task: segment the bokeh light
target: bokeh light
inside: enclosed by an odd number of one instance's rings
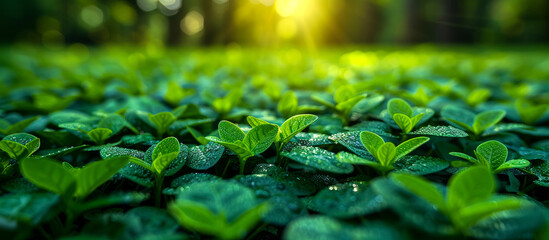
[[[90,5],[85,7],[81,10],[81,11],[80,15],[81,19],[88,27],[93,28],[100,26],[103,22],[104,18],[103,12],[101,9],[94,5]]]
[[[186,14],[186,16],[181,20],[180,27],[182,31],[188,35],[194,35],[198,33],[203,30],[204,26],[204,19],[203,15],[198,12],[193,10]]]

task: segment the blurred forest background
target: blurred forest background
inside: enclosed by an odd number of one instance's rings
[[[186,46],[201,46],[234,44],[258,46],[277,46],[292,45],[325,46],[351,44],[416,44],[421,43],[454,44],[545,44],[549,39],[549,1],[545,0],[312,0],[47,0],[27,0],[23,1],[4,1],[0,10],[0,19],[3,25],[0,40],[4,45],[14,43],[37,44],[52,48],[78,43],[89,45],[116,44],[144,44]]]

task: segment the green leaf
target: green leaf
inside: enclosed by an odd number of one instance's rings
[[[480,154],[490,165],[491,169],[494,170],[498,168],[502,164],[506,161],[508,153],[507,147],[503,144],[495,140],[491,140],[483,143],[479,145],[476,149],[476,154]]]
[[[40,117],[37,116],[33,117],[23,120],[11,125],[6,121],[7,125],[6,127],[0,126],[3,129],[0,129],[0,134],[7,135],[23,132],[28,126],[39,118]]]
[[[318,117],[314,115],[308,114],[303,114],[301,115],[297,115],[290,118],[283,123],[280,128],[281,134],[281,142],[286,143],[290,141],[293,137],[302,131],[318,119]]]
[[[167,91],[164,97],[166,101],[170,104],[174,106],[178,105],[180,101],[184,98],[193,94],[194,94],[194,90],[192,89],[185,89],[181,87],[178,83],[174,81],[170,81],[167,87]]]
[[[411,107],[407,102],[402,99],[398,98],[392,98],[392,99],[388,101],[387,108],[388,111],[390,115],[394,117],[395,114],[399,113],[411,118],[413,114],[413,111]]]
[[[225,148],[221,145],[213,142],[210,142],[205,145],[195,146],[190,149],[188,160],[186,163],[186,165],[193,169],[200,170],[205,170],[210,168],[214,166],[219,160],[222,156]]]
[[[250,130],[244,137],[243,144],[255,155],[262,153],[270,147],[274,141],[279,131],[278,126],[271,124],[264,124],[255,127]]]
[[[524,168],[529,166],[531,162],[525,159],[514,159],[505,162],[502,164],[497,168],[493,171],[496,173],[509,169],[514,168]]]
[[[7,153],[10,157],[10,158],[17,159],[21,159],[29,155],[28,152],[27,148],[23,145],[19,143],[13,141],[7,140],[1,140],[0,143],[0,149]]]
[[[29,156],[36,151],[37,151],[40,145],[40,139],[31,134],[25,133],[14,133],[16,134],[11,134],[3,138],[0,142],[0,149],[6,152],[11,158],[16,159],[21,159]]]
[[[229,225],[225,231],[223,231],[221,237],[227,239],[235,239],[245,237],[249,230],[250,230],[256,225],[265,213],[269,210],[270,206],[266,203],[262,203],[250,209],[239,216],[236,220],[229,224]]]
[[[456,223],[462,230],[473,225],[477,222],[497,212],[500,212],[505,210],[516,209],[521,207],[521,201],[517,198],[508,197],[501,199],[497,199],[489,201],[480,202],[470,205],[464,207],[460,209],[454,214]]]
[[[125,121],[123,117],[117,114],[109,114],[100,121],[98,125],[99,128],[107,128],[111,130],[113,135],[117,133],[127,126],[132,126],[127,122]],[[138,134],[138,132],[134,131],[134,133]],[[135,130],[134,128],[132,131]]]
[[[470,162],[474,164],[480,164],[480,162],[476,159],[466,154],[458,152],[450,152],[449,155],[461,158],[469,161]]]
[[[204,136],[200,132],[193,128],[189,126],[186,127],[186,128],[193,137],[198,142],[202,145],[204,145],[208,143],[208,139],[207,141]]]
[[[444,197],[440,191],[432,184],[428,181],[420,177],[407,174],[391,173],[390,177],[396,180],[405,187],[412,192],[417,195],[423,198],[433,204],[442,211],[445,211],[446,205]]]
[[[430,138],[426,137],[417,137],[408,140],[400,144],[396,147],[396,154],[395,161],[397,161],[402,157],[408,154],[414,150],[430,140]]]
[[[484,130],[496,124],[503,119],[506,113],[504,110],[492,110],[490,111],[486,111],[481,113],[477,115],[476,116],[474,120],[473,127],[474,133],[477,135],[481,134]]]
[[[207,136],[206,139],[213,142],[220,144],[237,154],[240,159],[244,160],[254,155],[241,141],[237,141],[234,143],[225,142],[218,138],[211,136]]]
[[[412,135],[424,135],[442,137],[465,137],[469,136],[467,133],[457,128],[450,126],[433,126],[429,125],[409,133],[407,134]]]
[[[222,238],[228,237],[233,238],[241,238],[255,223],[250,222],[248,218],[259,220],[249,214],[255,215],[251,211],[257,211],[257,201],[255,195],[252,190],[238,183],[221,181],[209,181],[203,182],[195,183],[186,187],[177,197],[175,204],[170,205],[169,211],[181,222],[183,226],[200,232]],[[239,230],[234,232],[230,230]]]
[[[476,115],[472,112],[461,108],[450,105],[445,107],[441,110],[441,117],[450,123],[452,123],[462,128],[471,132],[474,132],[472,126],[473,126]]]
[[[245,133],[236,125],[228,121],[223,120],[219,122],[218,126],[218,130],[221,140],[225,142],[233,143],[239,140],[241,141],[245,138]]]
[[[111,129],[105,128],[95,128],[87,133],[88,135],[96,144],[101,145],[103,144],[105,140],[109,138],[112,134],[113,133]]]
[[[408,173],[415,175],[425,175],[441,171],[447,168],[449,165],[448,161],[438,158],[425,156],[415,155],[408,155],[399,159],[397,162],[393,163],[393,167],[395,168],[397,172]]]
[[[425,114],[426,113],[420,113],[416,115],[410,119],[412,123],[412,129],[419,123]],[[411,132],[411,129],[410,130]]]
[[[351,98],[339,103],[336,105],[336,109],[342,112],[343,112],[344,115],[348,115],[354,107],[359,102],[367,97],[365,96],[367,95],[360,95]]]
[[[157,173],[161,173],[179,154],[180,150],[180,145],[178,140],[174,137],[169,137],[164,139],[160,142],[158,144],[154,149],[152,156],[152,165],[154,169],[155,169]]]
[[[336,157],[339,162],[352,164],[359,165],[364,165],[375,168],[376,169],[380,169],[381,167],[380,163],[379,162],[375,162],[364,158],[362,158],[351,153],[345,152],[339,152],[336,156]]]
[[[252,116],[248,116],[246,119],[249,125],[253,128],[260,125],[267,124],[272,124],[266,121]]]
[[[195,202],[187,200],[178,200],[168,205],[168,210],[178,221],[182,226],[193,231],[197,231],[206,234],[214,235],[218,236],[222,234],[222,232],[227,226],[227,224],[223,217],[214,214],[205,206],[199,202]]]
[[[298,100],[295,94],[291,91],[287,91],[282,97],[279,102],[277,107],[280,114],[286,119],[292,117],[297,112],[298,108]]]
[[[327,187],[318,192],[315,196],[311,198],[308,204],[308,208],[314,211],[330,216],[340,218],[350,218],[362,216],[379,211],[385,208],[386,206],[385,202],[376,194],[367,182],[362,182],[354,181],[341,184],[338,184]]]
[[[405,134],[409,133],[412,129],[414,125],[413,124],[412,120],[407,116],[403,114],[399,113],[395,113],[393,116],[393,118],[396,123],[401,129]]]
[[[129,162],[129,156],[121,156],[117,157],[108,158],[90,163],[81,168],[76,177],[77,186],[75,196],[83,198],[92,192],[98,187],[107,181],[116,173]]]
[[[464,207],[487,200],[495,191],[495,180],[490,170],[483,166],[474,166],[465,169],[450,178],[448,185],[448,205],[451,211],[458,210]]]
[[[340,162],[337,159],[335,154],[329,151],[316,147],[311,147],[299,146],[294,148],[289,152],[282,152],[282,156],[283,156],[307,166],[308,166],[324,171],[341,174],[347,174],[353,172],[353,167],[351,164]]]
[[[21,160],[20,165],[21,172],[24,177],[34,184],[39,187],[58,194],[71,196],[76,189],[76,180],[74,176],[62,166],[61,162],[45,158],[28,158]]]
[[[148,116],[150,121],[156,126],[157,132],[159,136],[163,135],[176,120],[175,116],[170,112],[159,112],[161,113],[153,114],[149,114]]]
[[[377,158],[379,162],[380,162],[382,166],[391,166],[394,161],[396,152],[396,148],[394,144],[391,142],[387,142],[383,144],[377,149]]]
[[[369,153],[377,159],[377,151],[379,147],[385,143],[383,139],[378,135],[372,132],[366,131],[364,131],[360,133],[360,140]]]
[[[549,104],[534,104],[524,99],[520,99],[516,101],[515,107],[517,110],[519,114],[521,120],[525,123],[530,125],[534,125],[538,119],[539,120],[546,113],[549,108]]]

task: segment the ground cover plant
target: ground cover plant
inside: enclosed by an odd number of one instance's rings
[[[292,49],[275,52],[236,48],[202,50],[160,49],[138,52],[123,47],[91,49],[85,54],[67,49],[51,51],[36,48],[18,47],[0,50],[0,233],[4,239],[439,239],[549,239],[549,65],[544,51],[476,51],[465,48],[439,48],[367,49],[352,51],[341,49],[323,50],[311,55]]]

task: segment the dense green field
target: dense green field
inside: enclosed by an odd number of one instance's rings
[[[412,48],[375,48],[363,47],[315,51],[294,49],[271,51],[234,46],[223,49],[174,49],[145,46],[135,48],[116,46],[96,48],[76,44],[64,49],[50,50],[21,46],[0,48],[0,163],[0,231],[4,239],[210,239],[435,239],[549,239],[549,51],[545,49],[491,49],[418,47]]]

